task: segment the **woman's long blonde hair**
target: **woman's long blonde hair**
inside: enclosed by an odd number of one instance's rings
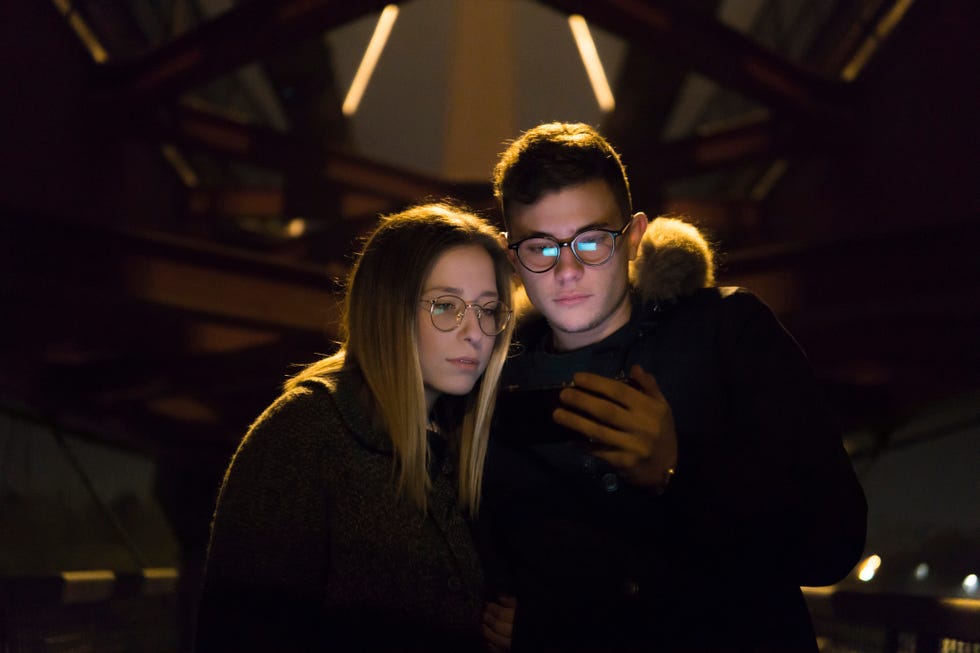
[[[483,246],[493,261],[499,299],[510,307],[512,300],[512,269],[495,229],[488,222],[470,212],[444,202],[416,206],[381,219],[381,223],[368,238],[351,272],[341,318],[341,347],[336,353],[310,365],[285,383],[288,390],[309,379],[328,375],[343,369],[359,369],[368,387],[368,415],[375,415],[393,443],[397,487],[402,494],[425,511],[431,483],[427,469],[430,454],[426,432],[428,423],[417,341],[418,314],[423,285],[436,260],[450,248],[469,245]],[[478,513],[489,430],[500,373],[510,344],[513,319],[505,331],[497,336],[484,374],[470,393],[464,397],[442,396],[437,403],[441,428],[449,434],[452,450],[458,453],[459,503],[471,515]]]

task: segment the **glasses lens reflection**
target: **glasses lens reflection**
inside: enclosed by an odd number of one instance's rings
[[[482,332],[487,335],[496,335],[503,331],[509,320],[510,312],[502,302],[492,301],[482,305],[468,304],[460,298],[455,296],[440,296],[431,302],[430,313],[433,324],[437,329],[444,331],[451,331],[458,327],[468,310],[476,311],[477,321]]]
[[[611,257],[614,251],[615,241],[613,234],[606,231],[596,230],[581,233],[569,243],[576,257],[583,263],[589,265],[598,265],[603,263]],[[520,261],[532,271],[544,271],[554,266],[563,245],[550,238],[541,237],[528,239],[520,243],[517,251]]]

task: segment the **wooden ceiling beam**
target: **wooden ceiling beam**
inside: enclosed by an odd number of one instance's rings
[[[782,156],[799,147],[794,141],[795,131],[787,124],[766,118],[712,133],[660,144],[640,153],[636,153],[630,161],[631,165],[649,170],[660,180],[677,179],[747,163],[769,160],[774,156]]]
[[[661,0],[610,0],[600,3],[587,0],[543,0],[547,4],[564,12],[581,14],[593,23],[629,39],[637,48],[647,48],[682,65],[687,66],[726,87],[776,110],[793,114],[819,123],[844,124],[850,122],[851,102],[844,83],[822,77],[783,58],[748,37],[718,21],[702,15],[678,3]]]
[[[284,169],[295,149],[292,136],[268,128],[235,120],[212,111],[181,104],[170,112],[170,116],[154,129],[158,137],[173,140],[184,147],[198,149],[278,169]],[[422,197],[454,196],[467,194],[466,189],[425,176],[348,153],[333,149],[327,152],[322,174],[325,181],[337,184],[344,188],[402,203],[418,201]],[[490,192],[487,185],[487,198]]]
[[[151,233],[141,233],[27,216],[11,216],[3,222],[0,272],[9,282],[10,296],[29,303],[30,297],[42,297],[49,303],[91,301],[94,307],[110,306],[113,312],[125,309],[129,301],[163,307],[234,324],[318,333],[328,338],[335,338],[339,312],[336,281],[320,266],[301,264],[192,240]],[[123,316],[106,315],[107,321]]]
[[[143,111],[173,99],[186,90],[221,76],[274,52],[306,39],[315,38],[322,32],[383,8],[390,0],[364,0],[357,2],[342,0],[254,0],[240,4],[131,62],[102,64],[97,69],[98,89],[93,98],[98,107],[117,115]]]

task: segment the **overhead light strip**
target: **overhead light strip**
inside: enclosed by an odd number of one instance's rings
[[[841,72],[841,77],[848,82],[854,81],[869,62],[876,51],[892,30],[901,22],[914,0],[897,0],[890,9],[875,26],[872,32],[862,43],[854,55]]]
[[[399,11],[397,5],[392,4],[386,6],[381,13],[377,24],[342,106],[342,111],[345,116],[351,116],[356,112],[378,61],[382,53],[395,22]]]
[[[615,107],[615,101],[604,70],[593,40],[587,23],[583,16],[576,14],[568,16],[568,22],[584,66],[600,109],[607,113],[612,111]]]
[[[93,60],[97,63],[104,63],[109,59],[106,51],[91,28],[73,6],[72,0],[53,0],[53,3],[66,20],[88,51]]]

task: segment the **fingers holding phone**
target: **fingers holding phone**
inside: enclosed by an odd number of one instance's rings
[[[575,374],[573,387],[565,388],[559,395],[562,405],[553,412],[555,422],[581,434],[599,446],[593,454],[611,464],[628,482],[639,487],[662,488],[669,479],[677,465],[677,443],[672,412],[654,377],[635,364],[630,370],[629,383],[590,373]]]

